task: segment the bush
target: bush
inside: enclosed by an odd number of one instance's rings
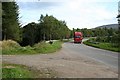
[[[104,37],[97,37],[96,40],[98,42],[105,42],[106,40],[106,38]]]
[[[12,40],[5,40],[3,41],[2,42],[2,49],[8,49],[13,48],[17,48],[21,47],[18,43]]]
[[[22,47],[16,42],[12,40],[5,40],[3,41],[2,42],[2,54],[11,54],[9,55],[16,54],[30,54],[37,53],[32,49],[35,49],[29,46],[23,47]]]

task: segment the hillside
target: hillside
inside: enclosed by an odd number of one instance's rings
[[[118,29],[118,24],[107,24],[109,25],[104,25],[96,27],[97,28],[105,28],[105,27],[109,29],[109,28]]]

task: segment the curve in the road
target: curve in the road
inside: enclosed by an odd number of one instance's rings
[[[114,68],[118,70],[118,53],[117,52],[107,51],[109,50],[104,50],[92,47],[82,44],[67,43],[65,43],[63,47],[69,50],[70,51],[71,51],[75,52],[77,56],[82,55],[83,55],[95,60],[96,61],[103,63],[108,66],[112,68]]]

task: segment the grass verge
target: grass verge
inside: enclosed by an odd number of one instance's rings
[[[61,46],[62,42],[58,41],[54,42],[53,43],[53,44],[46,43],[42,42],[34,45],[33,47],[36,52],[39,53],[50,53],[55,52],[61,48],[62,48],[62,44]]]
[[[36,44],[32,47],[30,46],[22,47],[17,43],[13,41],[9,40],[7,41],[3,41],[2,44],[3,42],[2,47],[2,54],[4,55],[8,55],[23,54],[36,54],[41,53],[42,54],[47,53],[51,53],[56,51],[60,49],[62,46],[61,44],[63,43],[59,41],[53,42],[53,44],[45,43],[46,42],[41,42]]]
[[[33,77],[33,73],[29,70],[28,70],[26,66],[19,65],[11,64],[3,64],[2,73],[2,77],[5,78],[31,78],[32,75]]]
[[[103,42],[96,43],[92,43],[88,41],[84,41],[83,43],[89,46],[90,46],[102,49],[108,50],[116,52],[120,52],[120,49],[119,51],[118,47],[113,47],[111,43],[101,43]]]
[[[13,64],[3,63],[2,68],[2,78],[5,80],[9,80],[11,78],[25,78],[25,80],[30,80],[28,79],[32,80],[32,78],[55,78],[56,73],[49,69],[45,69],[37,70],[31,67],[28,67],[23,65]]]

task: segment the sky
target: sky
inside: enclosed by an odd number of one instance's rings
[[[116,16],[118,15],[118,4],[119,0],[28,0],[17,0],[17,3],[19,7],[19,11],[20,15],[19,14],[20,20],[20,22],[23,26],[31,22],[35,22],[38,23],[39,18],[40,20],[40,16],[42,13],[45,17],[46,14],[51,15],[52,15],[59,20],[65,20],[69,29],[76,28],[74,29],[78,28],[82,29],[83,28],[88,28],[88,29],[97,27],[98,26],[110,24],[114,24],[118,23],[117,20]]]

